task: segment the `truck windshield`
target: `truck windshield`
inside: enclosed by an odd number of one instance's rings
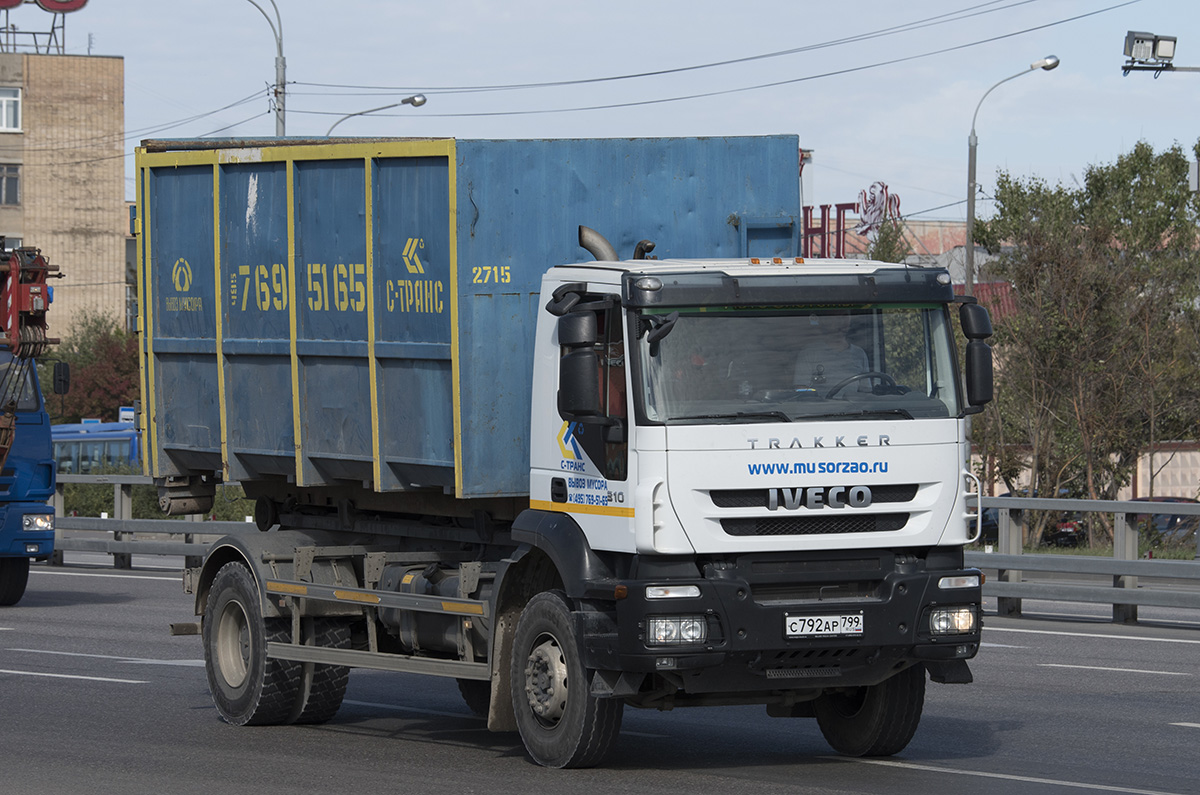
[[[636,316],[639,402],[643,418],[652,423],[769,422],[864,418],[897,419],[945,418],[958,415],[960,408],[957,368],[947,309],[943,304],[860,307],[790,307],[765,310],[706,308],[646,311]]]
[[[27,412],[38,411],[40,407],[39,397],[34,385],[32,371],[35,366],[32,361],[16,361],[8,351],[2,351],[0,355],[0,403],[16,399],[16,411]],[[4,405],[0,405],[1,412]]]

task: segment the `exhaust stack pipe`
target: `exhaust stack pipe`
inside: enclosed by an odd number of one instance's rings
[[[581,224],[578,229],[578,239],[579,245],[589,252],[598,261],[619,261],[620,259],[614,248],[605,237],[598,232]]]

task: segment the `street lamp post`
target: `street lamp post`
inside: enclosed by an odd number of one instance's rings
[[[276,42],[277,52],[275,62],[276,70],[274,92],[276,115],[276,135],[282,137],[286,135],[286,121],[285,117],[286,99],[286,61],[283,54],[283,39],[282,22],[278,7],[275,0],[268,0],[274,10],[275,18],[274,22],[257,0],[247,0],[261,12],[270,26]]]
[[[399,102],[348,114],[335,121],[328,130],[325,137],[329,137],[335,128],[343,122],[353,117],[365,115],[405,105],[410,105],[414,107],[419,107],[426,103],[427,99],[422,93],[405,98]]]
[[[1029,68],[997,82],[988,89],[981,98],[974,111],[969,138],[968,183],[965,255],[965,295],[973,295],[975,270],[974,259],[974,242],[973,238],[975,217],[976,172],[976,160],[977,140],[975,124],[980,107],[988,95],[1000,85],[1030,72],[1040,69],[1048,71],[1057,67],[1060,61],[1056,56],[1050,55],[1031,64]]]

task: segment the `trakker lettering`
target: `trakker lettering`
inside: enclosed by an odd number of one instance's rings
[[[813,449],[830,447],[843,448],[851,446],[845,441],[849,438],[854,439],[850,444],[861,447],[873,446],[867,435],[839,435],[833,437],[817,436],[813,437],[813,442],[806,446]],[[765,447],[759,447],[760,439],[755,438],[747,439],[751,450],[766,449],[770,450],[789,449],[802,449],[806,447],[798,437],[794,437],[784,448],[782,439],[776,438],[767,438]],[[874,446],[890,446],[890,435],[880,434]]]
[[[817,510],[826,507],[837,509],[848,507],[855,508],[864,508],[870,506],[873,497],[870,490],[867,486],[848,487],[836,486],[834,487],[818,487],[787,489],[769,488],[768,493],[768,509],[774,511],[782,507],[786,510],[797,510],[802,507],[812,510]]]

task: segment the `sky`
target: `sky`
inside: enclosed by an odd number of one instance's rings
[[[1087,167],[1113,162],[1142,139],[1160,151],[1177,144],[1190,153],[1200,134],[1200,72],[1122,74],[1124,37],[1129,29],[1179,37],[1175,65],[1200,67],[1200,4],[1193,0],[864,0],[845,2],[805,0],[602,0],[442,0],[420,3],[403,0],[277,0],[287,72],[287,134],[320,138],[342,117],[423,93],[428,102],[352,117],[338,124],[337,135],[478,138],[549,138],[797,134],[814,159],[805,169],[805,204],[845,203],[879,180],[901,197],[901,213],[910,218],[966,220],[968,137],[977,104],[979,216],[988,216],[997,172],[1071,186],[1082,184]],[[93,0],[65,18],[65,53],[123,57],[125,78],[127,198],[133,198],[132,151],[143,138],[273,136],[276,122],[267,97],[275,76],[276,41],[267,19],[250,0]],[[50,29],[50,15],[29,3],[10,13],[10,22],[25,30]],[[1029,64],[1052,53],[1062,60],[1054,71],[1029,71]],[[991,86],[1022,71],[1027,73],[998,87],[979,103]],[[254,0],[272,16],[271,0]]]

